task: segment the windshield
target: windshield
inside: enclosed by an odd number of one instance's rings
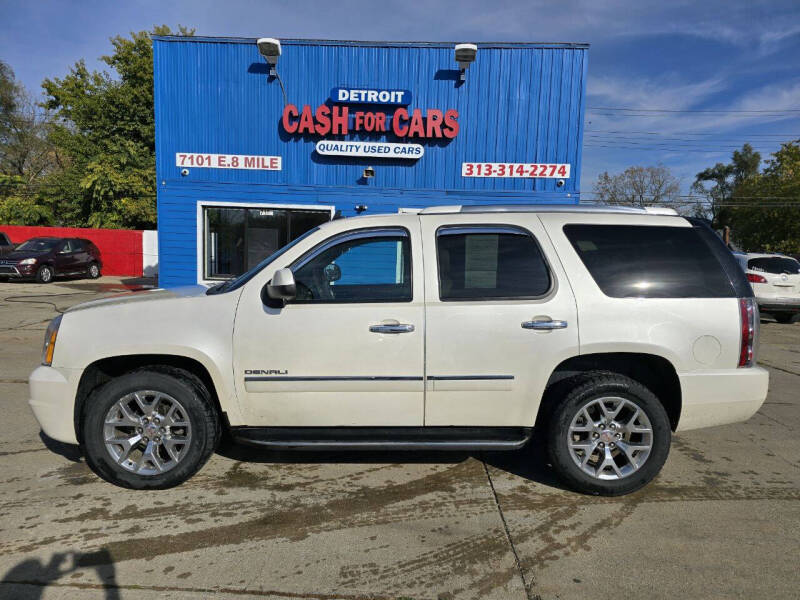
[[[319,230],[319,226],[307,231],[264,259],[254,267],[236,278],[229,280],[209,289],[207,293],[212,294],[223,293],[237,289],[243,285],[270,263],[275,260],[308,236]]]
[[[760,271],[772,274],[800,274],[800,262],[792,258],[786,257],[761,257],[748,260],[748,268],[755,271]]]
[[[23,243],[17,247],[17,250],[21,251],[44,252],[49,251],[62,241],[58,239],[34,238]]]

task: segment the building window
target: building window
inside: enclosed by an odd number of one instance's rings
[[[207,280],[226,279],[240,275],[280,248],[314,227],[331,219],[330,210],[313,210],[269,208],[213,207],[203,207],[204,239],[204,261],[203,278]]]

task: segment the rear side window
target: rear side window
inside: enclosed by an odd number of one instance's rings
[[[564,232],[599,287],[607,296],[619,298],[630,297],[659,298],[704,298],[735,297],[736,293],[728,277],[705,239],[695,227],[636,226],[614,225],[576,225],[564,225]]]
[[[800,274],[800,263],[795,259],[787,257],[761,257],[757,258],[749,259],[748,264],[748,269],[756,271],[760,271],[772,274]]]
[[[551,287],[550,275],[536,240],[526,231],[512,227],[455,227],[440,229],[437,233],[437,249],[441,300],[471,300],[535,298],[545,295]]]

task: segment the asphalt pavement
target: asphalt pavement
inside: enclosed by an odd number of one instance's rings
[[[87,468],[78,448],[44,439],[27,405],[27,375],[39,362],[44,331],[50,318],[72,304],[138,287],[148,282],[105,277],[96,281],[60,281],[52,285],[0,282],[0,599],[156,598],[395,599],[495,598],[499,599],[672,598],[797,598],[800,581],[797,568],[800,530],[800,321],[786,326],[764,319],[759,360],[771,373],[769,398],[758,414],[745,423],[674,435],[671,454],[661,475],[645,489],[621,498],[586,497],[564,489],[533,450],[505,454],[323,453],[266,452],[234,446],[223,449],[190,482],[172,490],[149,492],[126,491],[101,481]]]

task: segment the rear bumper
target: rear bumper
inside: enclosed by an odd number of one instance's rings
[[[80,369],[60,369],[44,366],[40,366],[31,373],[29,380],[30,395],[29,404],[44,433],[51,438],[66,443],[77,444],[77,440],[74,423],[74,410],[75,394],[80,374]]]
[[[777,312],[800,313],[800,298],[783,298],[778,297],[774,298],[756,298],[760,312],[772,313]]]
[[[679,375],[682,393],[682,408],[677,431],[682,431],[744,421],[748,419],[761,407],[767,396],[769,379],[768,371],[760,367],[746,368],[683,374]]]

